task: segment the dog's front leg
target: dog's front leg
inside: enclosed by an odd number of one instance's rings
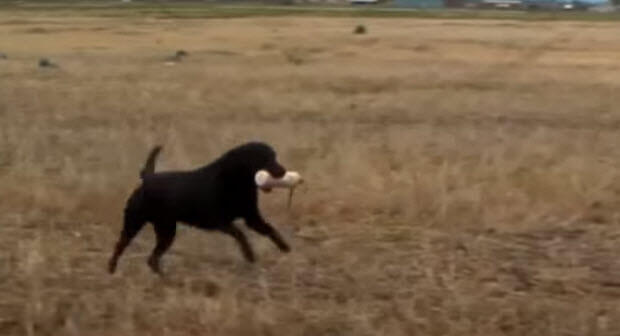
[[[289,252],[290,248],[289,246],[276,229],[275,229],[268,223],[264,220],[257,210],[251,212],[244,218],[247,226],[257,232],[261,234],[269,237],[272,241],[281,251],[285,252]]]
[[[239,229],[235,227],[232,223],[230,223],[219,230],[230,235],[236,240],[246,260],[251,263],[254,263],[256,259],[254,252],[244,233]]]

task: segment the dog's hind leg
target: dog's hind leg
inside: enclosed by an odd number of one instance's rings
[[[230,235],[236,240],[246,260],[251,263],[255,263],[255,257],[254,252],[245,235],[242,231],[233,225],[230,224],[221,229],[221,231]]]
[[[142,217],[136,214],[130,209],[126,209],[125,212],[124,225],[118,241],[116,244],[114,252],[112,256],[109,261],[108,268],[109,273],[114,273],[116,269],[119,257],[121,256],[125,249],[130,243],[131,241],[137,234],[142,228],[146,222]]]
[[[150,256],[148,260],[148,264],[153,272],[161,275],[160,260],[164,253],[169,249],[173,242],[176,234],[176,223],[164,221],[165,222],[157,222],[153,223],[154,231],[155,229],[157,243]]]

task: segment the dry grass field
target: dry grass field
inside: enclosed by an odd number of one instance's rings
[[[9,56],[0,62],[0,330],[2,336],[223,335],[515,335],[618,335],[620,331],[620,51],[620,23],[295,17],[196,20],[32,15],[0,12],[0,50]],[[186,169],[205,164],[236,144],[257,139],[272,142],[285,166],[302,172],[309,182],[297,192],[291,211],[286,210],[286,191],[261,195],[261,209],[293,246],[291,254],[281,254],[267,239],[249,232],[259,259],[255,265],[246,264],[231,237],[182,227],[164,263],[165,279],[151,274],[145,262],[155,241],[148,226],[129,248],[114,277],[106,274],[106,263],[119,232],[125,198],[139,182],[138,173],[151,146],[160,143],[165,146],[157,169]],[[189,58],[170,67],[162,61],[178,49],[188,50]],[[36,67],[40,57],[47,57],[60,66],[57,70]],[[369,29],[366,35],[351,34],[360,22]]]

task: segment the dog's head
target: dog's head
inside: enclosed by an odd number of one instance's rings
[[[241,173],[245,179],[250,178],[253,184],[255,174],[260,170],[266,170],[273,178],[280,178],[285,175],[286,170],[277,160],[275,151],[267,144],[259,142],[250,142],[233,149],[223,157],[227,164],[231,164],[242,170]],[[269,189],[264,189],[264,191],[269,191]]]

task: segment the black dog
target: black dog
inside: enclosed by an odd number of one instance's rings
[[[283,251],[288,252],[290,248],[275,229],[262,218],[259,211],[257,189],[254,178],[256,172],[262,169],[267,170],[274,178],[282,177],[286,171],[276,160],[276,153],[271,147],[263,143],[252,142],[240,146],[231,150],[213,162],[201,168],[191,171],[155,173],[154,168],[156,158],[162,147],[155,147],[150,153],[144,168],[141,172],[142,183],[133,193],[127,202],[124,215],[124,224],[121,234],[109,263],[109,272],[114,273],[119,258],[134,237],[147,222],[151,222],[155,230],[157,243],[148,260],[148,264],[154,272],[160,273],[160,259],[172,244],[175,236],[177,221],[202,229],[217,230],[233,237],[238,243],[247,262],[255,262],[254,253],[243,232],[233,225],[231,221],[242,217],[248,227],[267,236]]]

